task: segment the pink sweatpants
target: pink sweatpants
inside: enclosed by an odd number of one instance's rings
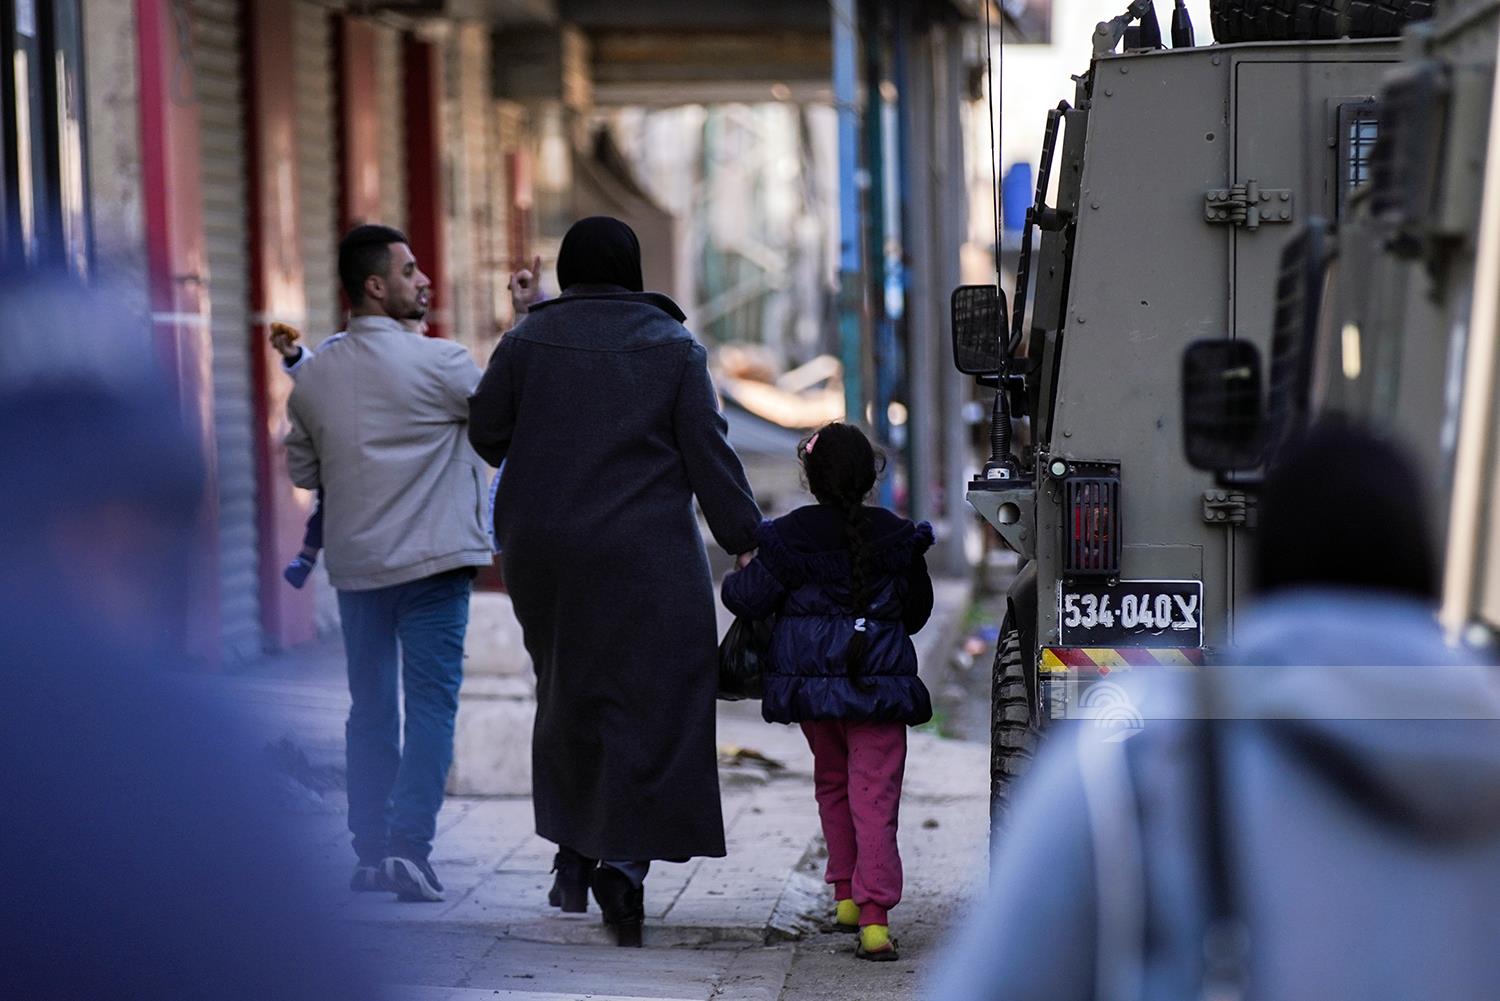
[[[814,755],[815,792],[829,856],[824,880],[834,885],[836,899],[853,899],[860,907],[860,924],[888,924],[887,911],[901,901],[903,874],[897,841],[898,817],[908,737],[904,723],[821,721],[800,724]]]

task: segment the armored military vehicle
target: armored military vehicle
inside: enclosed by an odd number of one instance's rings
[[[1185,347],[1205,337],[1270,348],[1283,251],[1311,219],[1340,220],[1371,171],[1377,96],[1401,52],[1392,38],[1318,38],[1319,34],[1379,35],[1428,12],[1426,5],[1374,5],[1343,0],[1288,5],[1227,0],[1213,7],[1217,44],[1191,47],[1188,32],[1174,31],[1179,47],[1162,49],[1148,0],[1138,0],[1126,13],[1097,27],[1092,63],[1078,80],[1075,99],[1051,111],[1009,310],[997,287],[961,287],[952,298],[955,359],[960,369],[997,388],[990,461],[968,491],[969,502],[1024,559],[1010,592],[994,667],[992,800],[1001,809],[1009,780],[1024,770],[1048,721],[1098,711],[1088,700],[1113,671],[1194,662],[1229,639],[1248,574],[1246,526],[1253,520],[1253,496],[1229,477],[1186,461],[1178,376]]]
[[[1407,29],[1399,62],[1379,87],[1371,127],[1376,137],[1367,172],[1337,219],[1309,221],[1283,254],[1265,395],[1259,391],[1262,356],[1251,342],[1207,341],[1190,347],[1184,367],[1188,457],[1223,481],[1275,460],[1276,449],[1313,416],[1335,413],[1383,431],[1401,442],[1423,465],[1435,500],[1433,534],[1445,544],[1443,619],[1454,639],[1492,646],[1500,611],[1500,523],[1497,513],[1496,401],[1500,339],[1500,102],[1494,97],[1500,2],[1454,3],[1431,21]]]

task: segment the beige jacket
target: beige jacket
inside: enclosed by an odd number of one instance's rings
[[[324,489],[326,564],[332,584],[339,590],[357,591],[392,586],[461,567],[490,565],[493,555],[485,521],[488,469],[467,441],[468,398],[482,374],[465,348],[453,342],[419,336],[387,317],[353,317],[344,337],[330,340],[297,371],[297,383],[288,403],[291,430],[285,441],[292,480],[300,487]]]

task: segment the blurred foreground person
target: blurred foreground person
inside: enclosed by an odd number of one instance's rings
[[[1500,695],[1491,669],[1446,646],[1434,619],[1436,570],[1421,508],[1421,482],[1401,452],[1359,431],[1330,425],[1314,431],[1272,471],[1261,495],[1257,606],[1239,622],[1229,666],[1135,678],[1122,686],[1145,720],[1133,733],[1084,723],[1060,736],[1041,756],[999,838],[990,899],[965,931],[931,997],[947,999],[1224,998],[1410,999],[1495,997],[1500,986]]]
[[[0,865],[3,902],[0,906],[0,996],[35,1001],[88,999],[362,999],[374,996],[332,928],[315,919],[290,836],[286,800],[252,736],[196,680],[179,674],[178,619],[185,604],[204,478],[200,457],[171,402],[174,391],[148,364],[155,353],[145,332],[124,328],[74,285],[0,276],[0,589],[0,799]]]

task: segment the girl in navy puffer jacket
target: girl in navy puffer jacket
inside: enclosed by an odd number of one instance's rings
[[[723,582],[723,602],[736,615],[757,620],[775,616],[762,711],[767,722],[800,723],[813,752],[816,796],[829,855],[825,879],[834,886],[838,924],[859,932],[858,957],[883,960],[898,958],[886,914],[901,898],[902,870],[897,844],[897,821],[906,750],[906,726],[928,722],[932,714],[929,694],[917,674],[917,657],[910,636],[926,624],[934,597],[924,555],[934,541],[930,524],[915,524],[886,510],[864,505],[884,462],[858,427],[834,422],[801,443],[798,453],[808,487],[818,502],[758,527],[756,558]]]

